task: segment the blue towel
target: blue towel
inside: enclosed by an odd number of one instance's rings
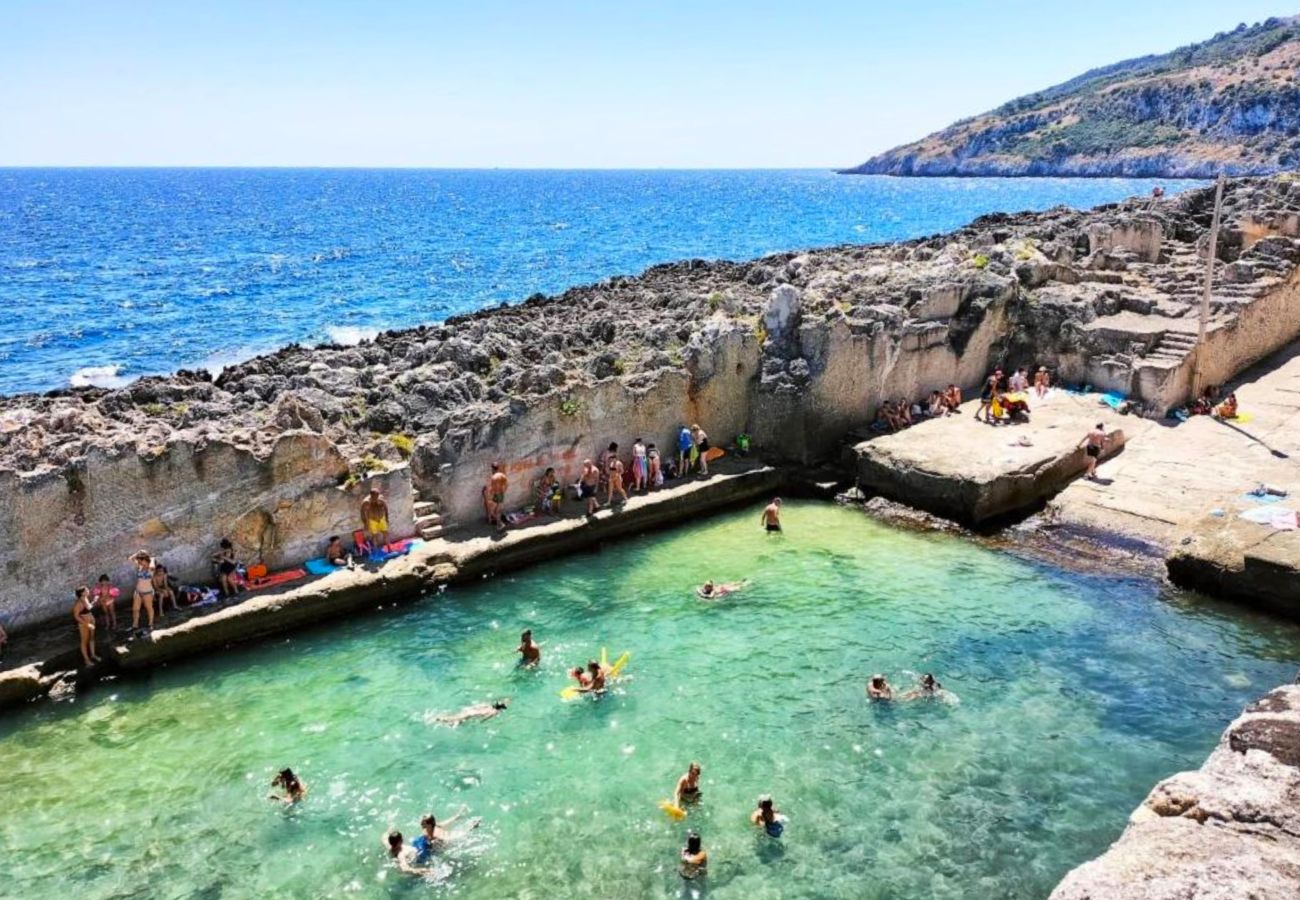
[[[1117,410],[1127,399],[1120,394],[1113,392],[1109,392],[1101,396],[1101,401],[1110,408]]]
[[[309,559],[303,564],[305,569],[312,575],[325,575],[340,569],[341,567],[335,565],[323,558]]]
[[[1279,502],[1286,498],[1273,494],[1258,494],[1251,492],[1242,495],[1242,499],[1249,502],[1264,504],[1270,504]]]

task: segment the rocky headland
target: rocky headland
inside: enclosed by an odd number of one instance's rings
[[[957,232],[896,244],[785,253],[743,263],[685,261],[421,328],[389,333],[355,347],[289,347],[211,376],[194,372],[146,378],[116,391],[90,388],[0,399],[0,521],[6,577],[0,585],[0,615],[17,630],[66,613],[68,586],[106,572],[123,584],[127,556],[141,546],[154,551],[180,578],[207,578],[217,540],[230,535],[242,558],[289,566],[319,553],[324,535],[352,532],[362,486],[377,477],[389,496],[395,533],[436,532],[480,519],[482,487],[490,462],[503,461],[512,479],[509,507],[531,503],[530,482],[551,465],[566,479],[608,442],[642,437],[670,448],[678,425],[699,421],[720,446],[746,431],[764,459],[805,464],[837,459],[850,434],[868,424],[882,398],[914,397],[951,382],[970,392],[994,363],[1049,365],[1060,379],[1124,393],[1149,414],[1162,415],[1188,394],[1203,260],[1198,255],[1211,217],[1212,191],[1195,190],[1162,200],[1137,199],[1084,212],[1066,209],[986,216]],[[1300,254],[1300,187],[1281,179],[1230,182],[1218,250],[1220,264],[1205,355],[1205,378],[1219,383],[1300,334],[1300,298],[1293,281]]]
[[[885,152],[844,173],[913,176],[1034,176],[1204,178],[1216,175],[1264,175],[1295,168],[1300,162],[1300,90],[1296,80],[1300,62],[1300,17],[1267,19],[1167,53],[1129,60],[1092,70],[1064,83],[1008,102],[996,110],[966,119],[922,139]]]

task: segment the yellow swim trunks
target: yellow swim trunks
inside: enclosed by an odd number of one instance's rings
[[[372,533],[388,532],[388,523],[386,517],[368,519],[368,530]]]

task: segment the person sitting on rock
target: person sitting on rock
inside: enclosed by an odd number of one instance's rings
[[[213,557],[213,561],[217,569],[218,579],[222,595],[226,598],[234,598],[238,593],[238,586],[235,579],[238,566],[232,542],[224,537],[220,543],[219,550]]]
[[[1034,376],[1034,387],[1037,397],[1041,399],[1046,396],[1050,388],[1050,375],[1045,367],[1040,367]]]
[[[1234,419],[1238,414],[1238,402],[1234,392],[1229,394],[1218,406],[1214,408],[1213,414],[1215,418],[1222,419]]]
[[[563,490],[555,471],[554,467],[548,467],[538,483],[537,494],[538,507],[543,512],[558,516],[562,515]]]
[[[914,420],[911,414],[908,402],[903,398],[899,398],[894,408],[901,427],[909,427],[914,424]]]
[[[940,391],[936,390],[931,392],[927,407],[928,417],[935,418],[950,414],[943,401],[943,395]]]
[[[159,563],[155,567],[152,577],[155,598],[158,604],[157,608],[159,614],[165,613],[167,603],[169,600],[174,611],[179,609],[175,593],[171,586],[166,567]]]
[[[327,562],[332,565],[341,567],[352,565],[352,558],[346,551],[343,546],[340,536],[334,535],[329,537],[327,547],[324,555]]]
[[[945,405],[950,412],[957,413],[962,402],[961,390],[954,384],[949,384],[944,393],[944,399]]]
[[[1026,371],[1023,367],[1017,369],[1010,378],[1008,382],[1008,387],[1011,392],[1023,392],[1028,390],[1029,382]]]

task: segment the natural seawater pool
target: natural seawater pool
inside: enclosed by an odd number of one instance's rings
[[[785,535],[760,533],[757,506],[446,592],[441,598],[104,686],[73,702],[46,704],[0,721],[0,770],[6,774],[0,833],[9,895],[23,897],[719,897],[1045,897],[1068,869],[1106,849],[1155,780],[1200,762],[1245,702],[1295,675],[1300,628],[1131,578],[1063,572],[949,536],[903,532],[832,504],[787,503]],[[422,811],[451,815],[464,802],[484,823],[443,857],[443,879],[433,884],[396,873],[379,842],[391,824],[413,838]],[[600,652],[633,651],[627,678],[599,702],[560,702],[566,668]],[[960,702],[866,703],[864,680],[878,670],[903,687],[927,669],[954,691]],[[703,763],[703,801],[685,824],[672,823],[656,807],[692,758]],[[513,703],[497,720],[453,729],[427,724],[425,715],[505,696]],[[683,882],[675,862],[687,825],[700,829],[712,861],[704,881]],[[769,791],[791,820],[780,842],[756,835],[745,819],[759,793]],[[310,785],[310,797],[292,811],[263,800],[275,769],[292,765]],[[710,605],[697,600],[692,588],[707,578],[754,580],[745,593]],[[543,643],[544,662],[536,672],[516,668],[512,651],[524,626]]]

